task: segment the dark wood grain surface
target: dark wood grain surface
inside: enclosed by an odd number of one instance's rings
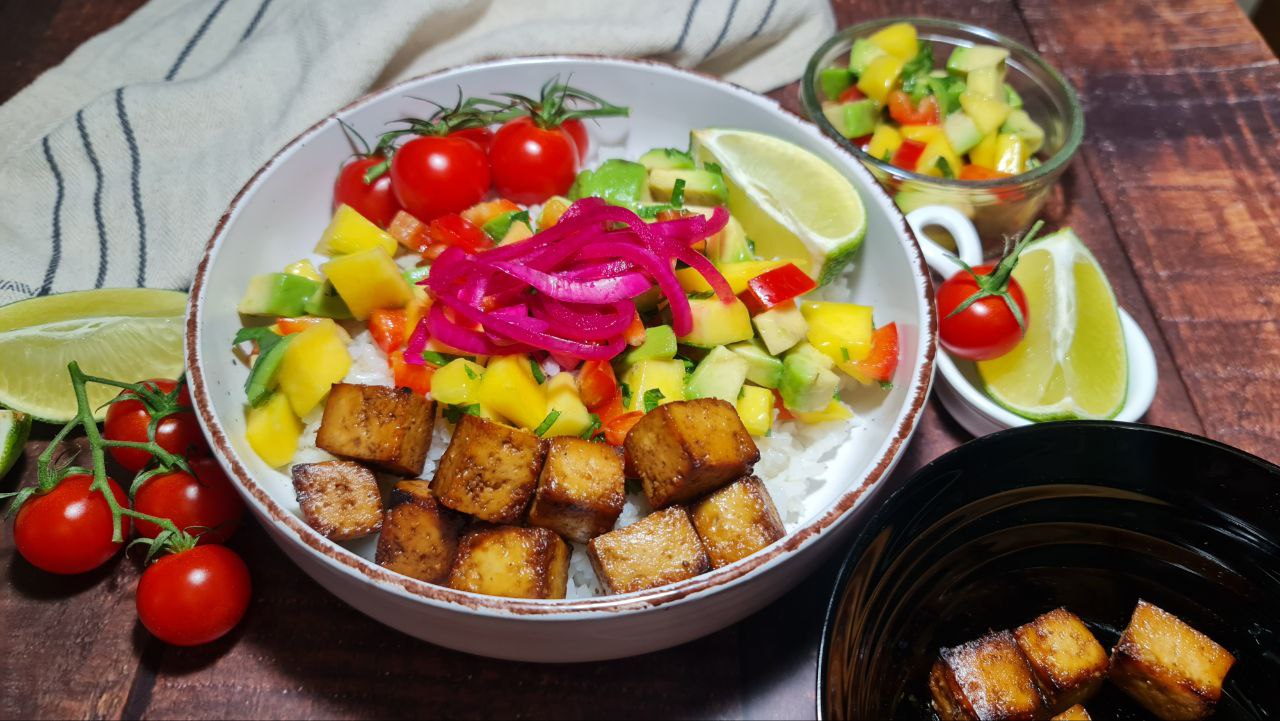
[[[1070,223],[1096,253],[1123,304],[1141,324],[1155,347],[1162,381],[1147,421],[1207,435],[1280,461],[1280,280],[1280,63],[1231,0],[1072,1],[1000,0],[964,4],[933,0],[837,0],[834,4],[840,25],[889,14],[923,14],[967,20],[997,29],[1038,48],[1076,84],[1087,110],[1085,146],[1045,212],[1051,227]],[[0,585],[0,618],[6,641],[0,659],[0,716],[10,718],[518,716],[523,717],[812,717],[818,632],[836,561],[769,607],[733,627],[679,648],[624,661],[566,666],[537,666],[476,658],[430,646],[376,624],[335,599],[294,567],[255,526],[249,526],[232,542],[250,563],[257,588],[248,618],[232,636],[207,648],[179,649],[159,645],[137,626],[132,604],[137,565],[125,559],[87,577],[58,580],[35,571],[14,554],[8,532],[0,541],[0,561],[8,580]],[[0,98],[7,98],[93,35],[128,16],[141,0],[11,0],[0,6]],[[896,473],[907,474],[968,438],[934,401]],[[28,462],[0,483],[5,490],[30,481],[34,468]],[[773,94],[794,110],[799,108],[794,84]],[[47,429],[31,442],[29,459],[42,448]]]

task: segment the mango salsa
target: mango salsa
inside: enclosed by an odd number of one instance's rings
[[[571,373],[560,373],[550,379],[547,385],[547,395],[548,413],[555,411],[559,413],[558,417],[544,434],[544,437],[567,435],[579,436],[587,430],[591,423],[590,413],[581,400],[576,381]]]
[[[454,405],[470,405],[480,402],[479,391],[481,382],[486,370],[483,366],[464,358],[456,358],[437,370],[432,378],[431,394],[434,399],[442,403]]]
[[[731,263],[718,268],[733,290],[734,294],[739,294],[745,290],[750,280],[766,272],[787,264],[789,260],[756,260]],[[700,293],[711,292],[712,288],[696,269],[687,267],[676,271],[675,275],[683,290],[690,293]]]
[[[868,40],[883,50],[905,62],[913,58],[918,53],[918,35],[915,27],[909,23],[902,22],[890,25],[869,36]]]
[[[278,388],[298,417],[304,417],[315,408],[330,390],[331,386],[344,378],[351,366],[351,359],[339,328],[333,321],[314,325],[296,335],[287,349],[278,373]]]
[[[380,247],[390,255],[396,253],[397,241],[389,234],[348,206],[343,204],[338,207],[315,249],[317,253],[331,256],[349,254]]]
[[[796,418],[805,424],[815,424],[852,418],[853,414],[850,408],[840,401],[833,399],[825,409],[811,412],[793,412]]]
[[[768,434],[772,427],[775,403],[775,398],[772,391],[761,387],[748,385],[743,387],[736,404],[737,410],[745,428],[752,436],[763,436]]]
[[[856,85],[863,94],[879,103],[884,103],[888,95],[897,84],[905,64],[904,60],[893,55],[882,55],[873,60],[859,79]]]
[[[330,281],[357,320],[365,320],[373,310],[381,308],[396,308],[405,306],[413,297],[412,288],[388,253],[381,246],[337,257],[325,264],[323,268]]]
[[[293,457],[304,426],[291,409],[289,401],[284,395],[276,393],[264,404],[258,407],[249,407],[246,413],[246,436],[251,448],[270,466],[277,467],[287,464]]]
[[[809,325],[808,339],[811,344],[834,362],[839,363],[850,360],[861,360],[871,352],[873,331],[872,308],[848,303],[807,301],[801,304],[801,311]]]
[[[490,360],[478,388],[478,398],[482,407],[513,424],[531,430],[537,428],[547,416],[547,396],[545,388],[536,381],[532,373],[530,357],[521,354],[494,357]]]
[[[663,395],[658,404],[685,399],[685,366],[682,360],[662,360],[652,359],[638,362],[628,369],[621,380],[628,388],[631,393],[625,408],[629,411],[645,410],[644,401],[645,394],[656,389]]]

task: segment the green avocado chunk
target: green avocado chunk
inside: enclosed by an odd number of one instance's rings
[[[569,193],[570,200],[576,200],[586,197],[599,197],[614,205],[633,207],[643,200],[647,175],[646,167],[639,163],[617,159],[606,160],[598,169],[580,171]]]
[[[320,287],[305,303],[304,308],[305,313],[309,315],[330,318],[340,320],[351,319],[353,316],[347,305],[337,292],[332,283],[326,280]]]
[[[723,229],[708,239],[706,246],[706,254],[713,264],[719,266],[727,264],[749,261],[755,257],[751,250],[750,243],[740,222],[731,215]]]
[[[673,329],[668,325],[657,325],[646,329],[643,344],[629,351],[623,359],[628,364],[634,364],[644,360],[651,360],[655,359],[668,360],[675,358],[677,350],[677,341]]]
[[[691,155],[687,152],[672,148],[654,148],[641,156],[638,160],[649,171],[657,169],[692,169],[696,167]]]
[[[778,388],[783,366],[782,361],[771,354],[757,342],[753,340],[731,344],[729,349],[744,359],[748,365],[746,378],[751,382],[766,388]]]
[[[686,397],[691,398],[717,398],[732,403],[736,402],[747,377],[748,369],[747,361],[737,354],[724,346],[715,346],[697,366],[686,383]]]
[[[677,180],[683,180],[683,203],[690,205],[709,206],[724,205],[728,199],[728,192],[722,176],[717,172],[705,168],[701,169],[656,169],[649,173],[648,182],[651,195],[656,200],[665,202],[672,199]]]
[[[282,273],[270,273],[255,276],[251,279],[237,309],[241,314],[283,317],[297,316],[304,314],[306,301],[321,288],[319,282],[301,276]]]
[[[831,369],[834,362],[808,343],[801,343],[785,356],[778,390],[787,409],[799,412],[811,412],[821,410],[828,406],[839,386],[839,378]]]
[[[854,81],[853,73],[846,68],[838,67],[828,67],[821,70],[819,74],[819,85],[824,97],[829,100],[837,100],[844,91],[851,87]]]

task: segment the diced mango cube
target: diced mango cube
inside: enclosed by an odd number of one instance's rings
[[[659,404],[685,399],[685,369],[684,362],[680,360],[669,360],[651,359],[638,362],[626,371],[622,379],[630,391],[630,396],[626,405],[628,411],[645,410],[644,398],[646,394],[656,390],[662,394]]]
[[[591,424],[590,414],[581,399],[575,378],[571,373],[562,372],[551,378],[546,386],[548,412],[557,411],[559,415],[543,436],[550,437],[567,435],[580,436]]]
[[[997,138],[994,162],[994,170],[1015,175],[1023,172],[1029,155],[1027,151],[1028,147],[1025,141],[1021,136],[1010,133],[1000,133]]]
[[[792,411],[793,415],[802,422],[809,425],[840,420],[845,420],[853,417],[853,413],[849,407],[840,401],[833,399],[826,408],[818,411],[806,412]]]
[[[464,358],[456,358],[437,370],[432,377],[431,386],[431,394],[434,399],[442,403],[454,405],[469,405],[480,402],[479,391],[481,380],[485,373],[485,368],[477,363]]]
[[[787,260],[756,260],[726,264],[718,268],[732,289],[734,294],[739,294],[745,290],[749,281],[762,274],[792,262]],[[710,285],[696,269],[687,267],[676,271],[676,277],[682,288],[689,293],[704,293],[713,291]]]
[[[1009,115],[1011,109],[1005,102],[974,92],[965,92],[960,95],[959,100],[961,106],[964,111],[973,121],[981,133],[985,135],[997,131]]]
[[[283,271],[285,274],[300,276],[318,282],[323,282],[323,278],[309,259],[302,259],[285,267]]]
[[[926,146],[917,164],[917,172],[943,177],[954,177],[961,169],[963,162],[959,155],[955,152],[945,135],[939,134],[927,142]],[[946,162],[949,173],[941,170],[941,160]]]
[[[248,408],[246,415],[246,438],[252,449],[270,466],[277,467],[287,464],[293,457],[304,426],[291,408],[288,399],[282,394],[275,394],[261,406]]]
[[[915,125],[909,124],[900,126],[899,131],[904,139],[927,143],[943,134],[942,126],[938,125]]]
[[[836,363],[867,358],[872,346],[873,324],[871,307],[847,303],[807,301],[801,304],[801,311],[809,325],[808,338],[811,344]]]
[[[996,150],[998,142],[998,134],[993,132],[984,136],[980,142],[970,150],[969,157],[972,164],[991,170],[995,169]]]
[[[561,196],[553,196],[543,203],[542,209],[537,222],[537,229],[539,232],[555,225],[571,205],[571,201]]]
[[[891,54],[878,56],[871,62],[857,82],[857,88],[864,94],[878,103],[883,104],[889,94],[896,86],[905,63],[903,59]]]
[[[478,397],[481,405],[511,423],[529,430],[536,429],[547,416],[547,403],[546,390],[534,379],[529,356],[521,354],[494,357],[489,362],[478,389]]]
[[[365,320],[375,309],[404,307],[413,297],[412,288],[388,252],[379,247],[336,257],[322,267],[331,282],[356,319]]]
[[[910,60],[918,53],[918,36],[915,26],[905,21],[887,26],[868,37],[868,41],[890,54],[904,61]]]
[[[351,366],[351,359],[339,328],[335,323],[315,325],[296,335],[289,345],[281,362],[278,378],[278,387],[297,416],[303,417],[316,407],[334,384],[342,381]]]
[[[865,152],[878,159],[885,160],[898,150],[904,139],[899,130],[888,124],[879,124],[875,129]]]
[[[395,253],[397,246],[395,238],[348,206],[343,204],[338,207],[315,249],[317,253],[331,256],[342,255],[364,251],[374,248],[381,248],[391,255]]]
[[[736,403],[736,408],[744,426],[752,436],[764,436],[768,434],[772,427],[775,403],[775,399],[771,390],[761,387],[748,385],[743,387],[740,395]]]

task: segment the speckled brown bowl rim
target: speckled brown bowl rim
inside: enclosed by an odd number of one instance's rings
[[[580,62],[660,68],[663,73],[685,74],[745,94],[814,128],[814,137],[839,151],[839,147],[806,119],[790,111],[772,99],[716,77],[650,60],[591,55],[556,54],[501,59],[460,65],[409,79],[362,96],[303,131],[269,159],[242,187],[219,220],[204,250],[190,293],[185,346],[189,380],[199,421],[216,455],[235,482],[291,540],[299,541],[304,549],[325,559],[339,571],[361,576],[382,591],[402,594],[413,600],[472,613],[562,620],[566,616],[579,619],[606,613],[647,611],[697,595],[713,592],[749,575],[758,575],[779,559],[804,547],[833,528],[851,511],[863,493],[880,481],[897,460],[918,423],[933,380],[937,322],[929,271],[915,236],[900,212],[866,169],[859,164],[850,165],[854,172],[866,174],[864,185],[881,205],[892,210],[890,220],[896,220],[908,251],[927,317],[921,320],[921,340],[924,347],[923,361],[911,383],[915,392],[908,400],[908,409],[891,432],[890,444],[876,459],[860,485],[843,493],[823,514],[766,549],[742,561],[678,583],[631,594],[567,600],[526,600],[479,595],[430,584],[387,570],[320,535],[273,499],[239,460],[213,410],[208,386],[204,378],[198,340],[202,298],[210,262],[231,217],[268,170],[272,169],[286,153],[355,108],[401,93],[424,80],[485,67],[563,62]]]

